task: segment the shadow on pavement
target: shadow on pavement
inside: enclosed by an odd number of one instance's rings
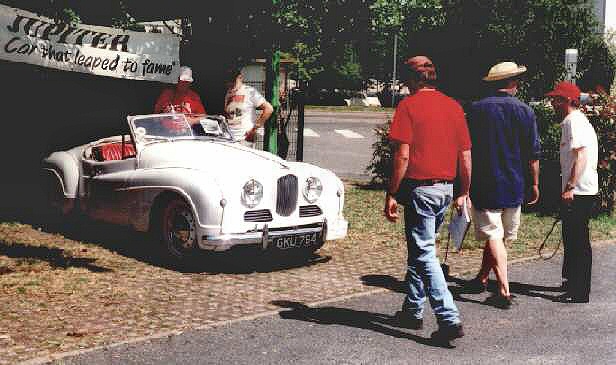
[[[393,277],[389,275],[365,275],[361,277],[361,279],[364,285],[383,288],[395,292],[403,294],[407,294],[406,282]],[[463,285],[466,281],[466,280],[454,277],[448,276],[445,278],[449,282],[454,282],[458,285],[448,287],[453,297],[456,301],[477,303],[478,304],[484,304],[483,302],[476,300],[462,297],[460,294],[464,294]]]
[[[452,282],[456,284],[456,286],[448,286],[455,300],[462,302],[468,302],[497,307],[492,299],[499,292],[497,281],[489,279],[486,292],[493,294],[491,296],[482,301],[461,296],[464,294],[475,294],[465,289],[465,285],[470,281],[461,278],[448,276],[447,279],[448,282]],[[541,298],[552,301],[559,296],[546,294],[541,292],[560,292],[562,291],[560,287],[554,287],[513,282],[509,282],[510,294],[516,294],[525,296]]]
[[[54,248],[50,248],[42,246],[32,246],[27,244],[19,243],[8,244],[0,239],[0,255],[18,259],[25,259],[41,261],[46,261],[54,268],[59,268],[63,269],[72,268],[84,268],[92,272],[111,272],[111,269],[92,264],[98,259],[93,258],[73,257],[64,253],[64,249]],[[6,268],[7,273],[13,270]]]
[[[449,283],[454,283],[448,287],[454,299],[459,302],[464,302],[496,307],[492,298],[494,294],[498,293],[498,286],[496,280],[489,280],[487,288],[487,292],[493,295],[483,300],[472,297],[462,296],[465,294],[476,294],[465,290],[465,284],[469,281],[460,277],[447,276],[446,279]],[[561,287],[555,287],[527,284],[515,282],[510,282],[510,293],[532,297],[537,297],[552,301],[559,296],[547,294],[543,292],[562,292]],[[397,278],[387,275],[372,274],[362,276],[361,279],[364,285],[368,286],[384,288],[397,293],[406,294],[407,292],[405,281],[398,280]]]
[[[407,291],[405,282],[393,277],[389,275],[372,274],[370,275],[365,275],[361,277],[362,283],[367,286],[378,287],[390,290],[391,291],[399,293],[406,294]]]
[[[486,292],[491,293],[491,296],[482,301],[465,297],[462,297],[462,294],[475,294],[465,289],[465,284],[469,282],[469,280],[453,277],[449,277],[447,281],[456,283],[456,287],[450,286],[449,288],[453,296],[456,301],[476,303],[489,306],[498,307],[498,305],[495,305],[493,300],[499,291],[497,281],[489,279]],[[510,293],[524,296],[541,298],[552,301],[559,296],[542,293],[543,292],[561,292],[560,287],[552,287],[539,285],[535,285],[515,282],[510,282],[509,285]]]
[[[300,302],[281,300],[277,300],[270,303],[289,310],[278,313],[281,318],[299,320],[324,325],[340,325],[369,330],[393,337],[398,338],[408,339],[427,346],[436,347],[453,347],[450,345],[440,343],[431,338],[427,338],[402,331],[396,327],[400,327],[394,316],[382,314],[337,307],[324,307],[312,308]]]
[[[541,292],[558,292],[560,293],[564,291],[561,287],[558,286],[556,287],[537,285],[528,284],[516,282],[510,282],[510,292],[513,293],[531,297],[536,297],[551,300],[557,299],[558,295],[550,295]]]

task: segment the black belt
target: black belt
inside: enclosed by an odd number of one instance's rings
[[[418,186],[428,186],[438,184],[453,184],[453,180],[439,179],[425,179],[421,180],[413,179],[406,179],[411,185]]]

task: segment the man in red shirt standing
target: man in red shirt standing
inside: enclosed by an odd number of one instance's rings
[[[413,329],[420,329],[423,325],[423,308],[427,295],[438,322],[438,330],[431,335],[434,339],[448,342],[464,335],[458,310],[454,302],[436,255],[435,244],[436,233],[453,198],[453,182],[459,170],[461,185],[454,205],[461,208],[468,197],[471,172],[471,144],[463,109],[456,101],[440,92],[434,86],[437,77],[435,67],[428,57],[416,56],[405,61],[410,69],[409,79],[406,83],[412,94],[402,100],[395,111],[389,137],[395,145],[393,172],[386,196],[384,214],[389,221],[394,222],[398,219],[398,200],[405,205],[404,215],[408,254],[408,268],[407,275],[408,293],[401,310],[395,314],[401,324]]]
[[[166,88],[162,91],[157,100],[155,105],[154,112],[159,113],[175,112],[187,114],[207,114],[198,94],[189,88],[192,82],[193,82],[192,71],[190,67],[182,66],[180,69],[180,73],[178,81],[175,87]]]

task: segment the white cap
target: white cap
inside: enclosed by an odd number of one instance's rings
[[[181,66],[180,68],[179,81],[182,81],[193,82],[192,71],[190,67],[185,66]]]

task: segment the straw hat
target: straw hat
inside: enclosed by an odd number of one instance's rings
[[[524,66],[519,66],[513,62],[502,62],[495,65],[489,70],[488,75],[483,78],[484,81],[495,81],[507,79],[521,74],[526,72],[527,68]]]

